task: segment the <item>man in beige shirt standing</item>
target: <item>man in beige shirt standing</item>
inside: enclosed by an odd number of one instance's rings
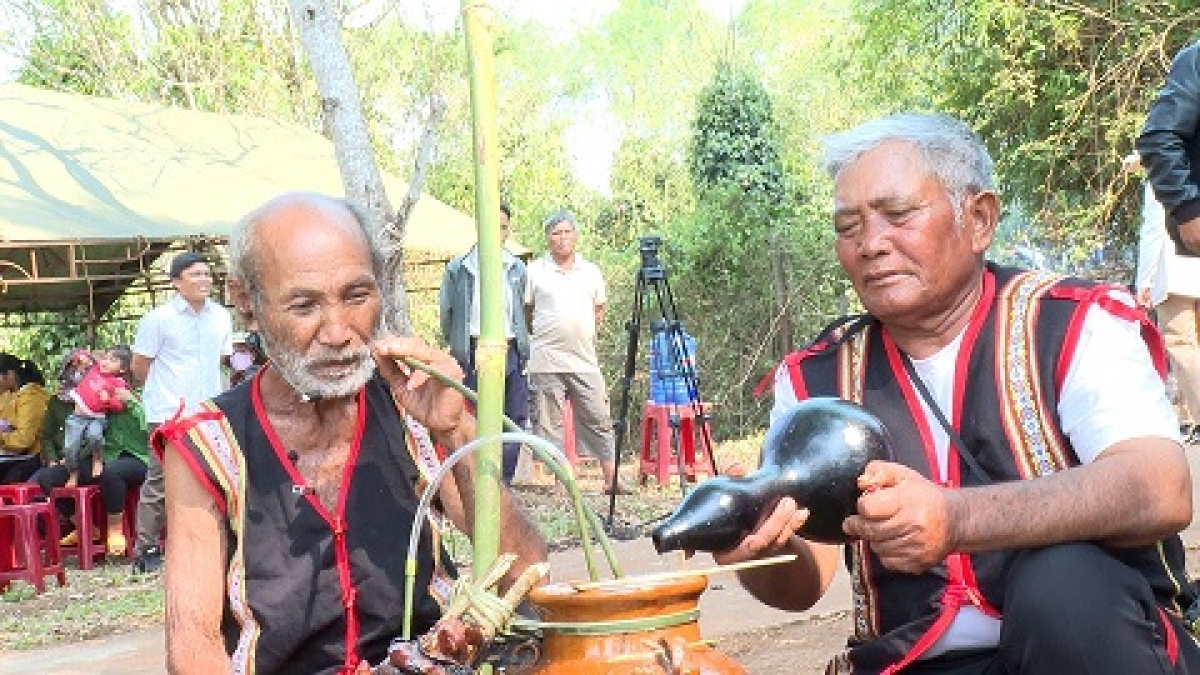
[[[544,222],[548,253],[528,265],[525,295],[526,315],[531,327],[530,352],[527,373],[535,407],[535,433],[558,444],[563,444],[563,399],[570,397],[578,442],[583,451],[600,461],[607,493],[616,485],[619,493],[628,492],[615,481],[617,470],[608,395],[596,354],[596,336],[606,301],[605,285],[600,269],[577,253],[578,231],[574,217],[566,210],[558,210]]]

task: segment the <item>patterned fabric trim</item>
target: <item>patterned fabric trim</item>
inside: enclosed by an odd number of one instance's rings
[[[442,463],[431,436],[426,428],[402,410],[397,402],[397,408],[401,413],[408,436],[406,445],[419,472],[420,478],[417,488],[419,498],[424,492]],[[431,542],[435,564],[428,589],[431,595],[443,610],[446,609],[455,580],[444,570],[440,554],[443,524],[441,515],[430,509],[427,519],[428,526],[431,533]]]
[[[869,551],[865,544],[860,541],[848,546],[851,573],[854,635],[857,641],[866,641],[879,636],[878,615],[876,610],[877,596],[870,577],[869,568]],[[873,329],[871,324],[840,346],[838,353],[838,384],[840,397],[862,405],[866,373],[866,351]],[[850,672],[848,657],[844,657],[846,670],[834,670],[830,672]]]
[[[232,672],[241,675],[252,675],[255,671],[255,652],[261,630],[250,608],[246,593],[244,550],[245,481],[246,467],[243,453],[226,418],[216,406],[207,402],[203,404],[205,410],[215,413],[214,417],[199,421],[187,431],[186,439],[201,453],[226,495],[227,517],[237,543],[232,555],[227,573],[227,594],[230,610],[242,628],[237,645],[232,655]]]
[[[1062,280],[1063,276],[1037,271],[1021,273],[1009,282],[997,297],[996,328],[996,368],[1002,425],[1013,450],[1014,459],[1023,479],[1050,474],[1070,465],[1050,409],[1046,404],[1039,386],[1038,364],[1040,356],[1037,352],[1035,331],[1039,300],[1053,286]]]
[[[869,324],[849,339],[838,351],[838,378],[839,396],[844,399],[861,404],[866,377],[865,362],[866,347],[873,331],[873,325]]]

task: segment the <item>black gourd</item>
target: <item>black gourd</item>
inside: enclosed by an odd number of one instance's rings
[[[809,539],[832,544],[848,541],[842,530],[843,519],[855,513],[860,490],[856,481],[870,461],[892,458],[887,431],[876,417],[857,404],[838,398],[812,398],[801,402],[779,417],[768,431],[761,453],[760,468],[742,478],[718,476],[695,487],[650,536],[658,553],[674,550],[719,551],[732,548],[753,529],[764,509],[771,508],[784,496],[791,496],[811,513],[799,534]]]

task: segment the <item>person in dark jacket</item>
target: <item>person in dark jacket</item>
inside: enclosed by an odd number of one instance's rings
[[[442,337],[464,373],[464,384],[471,389],[477,389],[478,373],[475,362],[475,349],[480,333],[480,277],[478,247],[474,245],[467,253],[452,259],[446,267],[439,295],[440,322]],[[505,375],[504,414],[519,425],[525,428],[529,411],[529,390],[524,369],[529,357],[529,339],[522,301],[526,279],[526,267],[520,258],[502,247],[504,322],[507,341]],[[516,443],[504,443],[502,471],[505,484],[511,484],[517,468],[520,446]],[[501,242],[509,235],[511,211],[506,204],[500,206]]]
[[[1173,61],[1164,86],[1151,106],[1145,123],[1136,145],[1156,197],[1166,210],[1168,232],[1180,255],[1200,256],[1200,42],[1188,46],[1179,52]]]

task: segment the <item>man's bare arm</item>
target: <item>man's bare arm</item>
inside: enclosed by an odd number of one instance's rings
[[[901,571],[921,573],[953,551],[971,552],[1044,546],[1075,541],[1097,541],[1108,546],[1123,547],[1150,544],[1186,528],[1192,516],[1191,478],[1180,444],[1165,438],[1148,437],[1125,440],[1107,449],[1092,463],[1033,479],[974,488],[955,489],[939,487],[908,468],[888,463],[872,463],[859,481],[867,491],[859,500],[858,515],[847,519],[846,532],[866,538],[887,567]]]
[[[230,672],[231,668],[220,627],[224,601],[225,583],[224,561],[228,544],[221,524],[223,517],[212,497],[196,478],[176,451],[168,449],[164,460],[167,518],[170,535],[166,541],[165,589],[166,593],[166,630],[168,671],[173,674],[202,674]]]
[[[135,388],[144,386],[149,370],[154,359],[135,353],[133,356],[130,367],[133,380],[132,384]]]
[[[819,600],[829,587],[840,560],[840,547],[806,541],[795,534],[808,518],[808,510],[799,507],[791,497],[780,500],[760,521],[755,529],[732,549],[714,554],[714,559],[718,564],[725,565],[790,553],[798,557],[790,563],[743,570],[738,573],[739,580],[746,589],[764,604],[787,611],[801,611],[809,608]]]

